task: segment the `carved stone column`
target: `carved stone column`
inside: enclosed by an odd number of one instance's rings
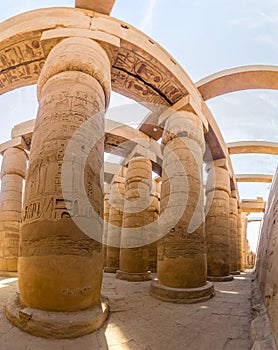
[[[238,241],[237,229],[238,211],[237,204],[237,200],[235,196],[233,196],[233,192],[232,190],[232,194],[229,200],[230,204],[229,209],[230,207],[229,216],[229,222],[230,244],[230,270],[232,275],[237,275],[241,273],[238,269],[238,244],[237,239]]]
[[[242,222],[241,213],[242,213],[240,208],[238,205],[238,213],[237,226],[238,250],[238,258],[237,262],[238,270],[240,271],[244,271],[245,269],[243,263],[242,265],[243,259],[243,255],[242,238]]]
[[[153,187],[152,191],[150,195],[150,204],[148,208],[148,215],[149,223],[153,223],[157,222],[157,223],[158,224],[153,226],[156,227],[156,231],[154,228],[153,232],[150,232],[153,238],[151,239],[152,243],[148,245],[149,251],[149,270],[154,273],[158,272],[157,271],[157,249],[159,233],[159,229],[158,220],[159,216],[160,204],[160,184],[155,181],[153,183]]]
[[[145,231],[145,226],[149,223],[148,218],[148,209],[150,198],[150,193],[152,181],[152,166],[149,160],[141,156],[132,159],[129,163],[126,178],[126,190],[123,219],[123,225],[121,241],[120,262],[120,270],[117,271],[117,278],[129,281],[143,281],[152,279],[151,273],[148,269],[149,265],[149,252],[144,235]]]
[[[120,252],[121,236],[123,216],[124,204],[125,190],[124,177],[117,176],[111,186],[110,193],[110,206],[108,223],[107,234],[107,247],[105,272],[114,273],[118,270],[120,265],[119,261],[120,257]]]
[[[160,217],[161,225],[160,230],[165,230],[166,235],[158,242],[158,278],[152,281],[150,292],[152,296],[165,301],[180,303],[192,303],[207,300],[215,294],[212,282],[206,282],[207,268],[207,262],[205,248],[204,221],[204,200],[202,167],[205,145],[202,122],[195,114],[185,111],[181,111],[170,116],[166,122],[162,141],[163,165]]]
[[[206,187],[206,194],[207,198],[206,203],[206,221],[205,226],[208,266],[208,275],[207,279],[213,281],[229,281],[233,280],[233,276],[230,275],[230,249],[229,226],[229,199],[231,194],[230,183],[230,179],[226,163],[226,159],[219,159],[209,163],[206,168],[208,175]]]
[[[246,267],[246,253],[247,232],[247,228],[248,222],[246,216],[247,216],[246,213],[241,213],[242,228],[241,241],[241,271],[245,271]]]
[[[102,241],[103,245],[102,245],[104,261],[104,267],[106,266],[107,250],[107,239],[108,227],[109,213],[110,209],[109,196],[111,196],[107,192],[104,196],[104,208],[103,221],[104,219],[103,228],[103,239]]]
[[[23,181],[26,175],[27,156],[24,150],[13,147],[5,150],[3,154],[1,177],[2,182],[1,185],[0,208],[0,276],[12,276],[17,275],[18,254],[19,246],[19,238],[20,224],[22,205],[22,193]]]
[[[101,304],[100,291],[102,282],[103,264],[102,245],[101,241],[103,229],[102,222],[103,210],[102,176],[104,148],[104,111],[109,102],[111,82],[110,77],[110,61],[104,49],[95,41],[80,36],[63,40],[53,48],[48,57],[38,81],[38,92],[39,108],[32,141],[28,174],[26,182],[20,245],[19,264],[19,278],[20,300],[16,299],[7,306],[6,313],[9,320],[21,329],[39,336],[63,338],[80,336],[99,328],[107,318],[108,308],[106,301]],[[66,150],[75,133],[77,140],[76,147],[72,151],[72,163],[69,171],[62,177]],[[90,134],[99,140],[92,149],[85,141],[80,128],[87,120],[92,129]],[[90,234],[83,232],[75,222],[81,217],[89,222]],[[62,188],[62,180],[76,184],[72,194],[64,194]],[[87,147],[91,149],[82,173],[79,172],[81,156]],[[91,204],[91,208],[83,206],[83,193]],[[71,203],[73,194],[77,200]],[[92,217],[92,206],[96,215]],[[79,180],[85,185],[80,187]],[[71,216],[69,207],[73,207]]]

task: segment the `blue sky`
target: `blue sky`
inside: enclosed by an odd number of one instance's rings
[[[252,64],[260,64],[277,65],[278,59],[278,0],[212,0],[208,1],[200,0],[117,0],[112,15],[127,22],[148,34],[170,52],[173,57],[181,64],[193,81],[197,81],[202,78],[223,69]],[[210,100],[208,104],[222,132],[226,142],[244,140],[257,140],[278,141],[278,91],[253,90],[229,94]],[[2,120],[2,126],[0,132],[0,142],[9,139],[11,127],[15,124],[28,119],[35,118],[37,109],[35,87],[28,87],[0,96]],[[277,157],[260,155],[232,156],[235,173],[246,173],[251,172],[273,174],[277,165]],[[19,13],[41,7],[63,6],[74,7],[74,1],[68,0],[22,0],[9,3],[2,0],[0,17],[1,21]],[[266,199],[270,185],[266,184],[239,184],[241,198],[262,196]],[[116,106],[130,102],[115,93],[112,97],[111,106]],[[142,109],[138,108],[138,115],[137,123],[142,117]]]

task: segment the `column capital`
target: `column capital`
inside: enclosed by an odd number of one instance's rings
[[[229,170],[229,167],[227,158],[221,158],[219,159],[213,160],[207,163],[206,166],[206,171],[208,172],[212,169],[216,167],[222,168],[224,169]]]
[[[105,95],[105,106],[108,107],[110,98],[111,84],[111,66],[109,58],[105,50],[96,41],[82,37],[72,37],[63,40],[54,47],[51,51],[42,70],[41,74],[38,81],[38,96],[39,100],[46,82],[60,73],[73,72],[84,73],[94,78],[99,83],[103,90]]]

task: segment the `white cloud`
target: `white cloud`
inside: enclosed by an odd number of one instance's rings
[[[151,30],[152,23],[152,19],[154,15],[155,9],[159,0],[149,0],[147,6],[146,14],[140,27],[141,27],[141,30],[146,32]]]

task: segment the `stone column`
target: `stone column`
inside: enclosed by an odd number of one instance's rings
[[[202,166],[205,146],[202,121],[194,114],[186,111],[182,111],[171,115],[166,122],[162,139],[163,165],[161,196],[160,219],[161,224],[160,229],[165,234],[158,243],[158,254],[157,279],[153,280],[150,291],[151,295],[161,300],[178,303],[193,303],[207,300],[215,294],[212,282],[206,282],[207,268],[207,261],[205,249],[204,220],[204,199]]]
[[[123,214],[124,204],[125,190],[124,177],[117,176],[111,186],[110,193],[110,203],[109,218],[107,232],[107,246],[106,265],[104,271],[111,273],[116,273],[120,265],[119,261],[120,257],[120,251],[121,237]]]
[[[45,337],[67,338],[84,335],[100,327],[106,319],[108,312],[107,302],[101,305],[100,294],[103,268],[102,239],[103,226],[102,224],[103,210],[102,176],[104,148],[104,111],[109,102],[111,84],[110,73],[110,61],[104,49],[95,41],[80,36],[63,40],[51,50],[38,81],[38,92],[39,108],[31,146],[28,175],[26,181],[20,244],[19,263],[19,278],[20,300],[16,299],[6,307],[6,314],[10,321],[22,329],[33,334]],[[74,135],[76,139],[76,146],[72,151],[69,173],[63,174],[64,160],[67,148]],[[90,127],[88,135],[98,140],[93,147],[84,137],[88,136],[85,131],[81,132],[80,126],[87,121],[86,129]],[[83,218],[90,231],[85,233],[76,225],[76,220]],[[71,183],[73,193],[64,193],[62,189],[62,180]],[[86,165],[80,174],[81,158],[88,147],[92,152],[85,153]],[[91,206],[85,207],[86,200],[90,202]],[[78,199],[73,201],[73,196]]]
[[[229,199],[231,194],[230,183],[230,179],[226,163],[226,159],[219,159],[209,163],[206,168],[208,175],[206,187],[206,220],[205,225],[208,268],[208,275],[207,279],[211,281],[230,281],[234,279],[230,274],[230,250],[229,227]]]
[[[241,271],[245,271],[246,267],[246,249],[247,231],[247,226],[248,222],[246,217],[246,213],[241,213],[242,228],[241,239]]]
[[[152,191],[150,195],[150,205],[148,208],[148,213],[149,223],[152,223],[157,222],[157,225],[154,225],[157,229],[149,233],[153,236],[151,245],[150,243],[149,246],[149,269],[152,273],[156,273],[157,271],[157,250],[159,231],[158,220],[159,216],[160,204],[160,183],[159,183],[155,181],[153,183]]]
[[[241,210],[239,206],[238,207],[238,212],[237,229],[238,247],[238,259],[237,264],[239,272],[240,271],[244,271],[245,269],[243,265],[242,266],[243,256],[242,238],[242,225]]]
[[[230,270],[232,275],[237,275],[241,273],[238,269],[238,244],[237,239],[238,241],[237,231],[238,211],[237,204],[237,200],[234,194],[234,196],[233,197],[233,192],[232,190],[232,194],[229,199],[230,203],[229,209],[229,224],[230,246]]]
[[[17,272],[19,241],[20,224],[22,205],[22,193],[23,181],[26,175],[27,156],[24,150],[14,147],[12,147],[5,150],[3,154],[1,173],[1,179],[0,214],[0,276],[16,276]]]
[[[107,236],[108,230],[109,212],[110,208],[109,197],[110,196],[107,192],[104,196],[104,208],[103,221],[104,219],[103,228],[103,235],[102,246],[104,261],[104,267],[106,266],[107,250]]]
[[[132,159],[129,163],[127,172],[125,185],[126,190],[123,219],[123,225],[121,241],[120,262],[120,270],[117,271],[117,278],[132,282],[149,280],[152,278],[149,269],[149,251],[145,234],[145,226],[149,223],[148,218],[148,210],[150,198],[150,193],[152,181],[152,163],[147,159],[141,156]]]

